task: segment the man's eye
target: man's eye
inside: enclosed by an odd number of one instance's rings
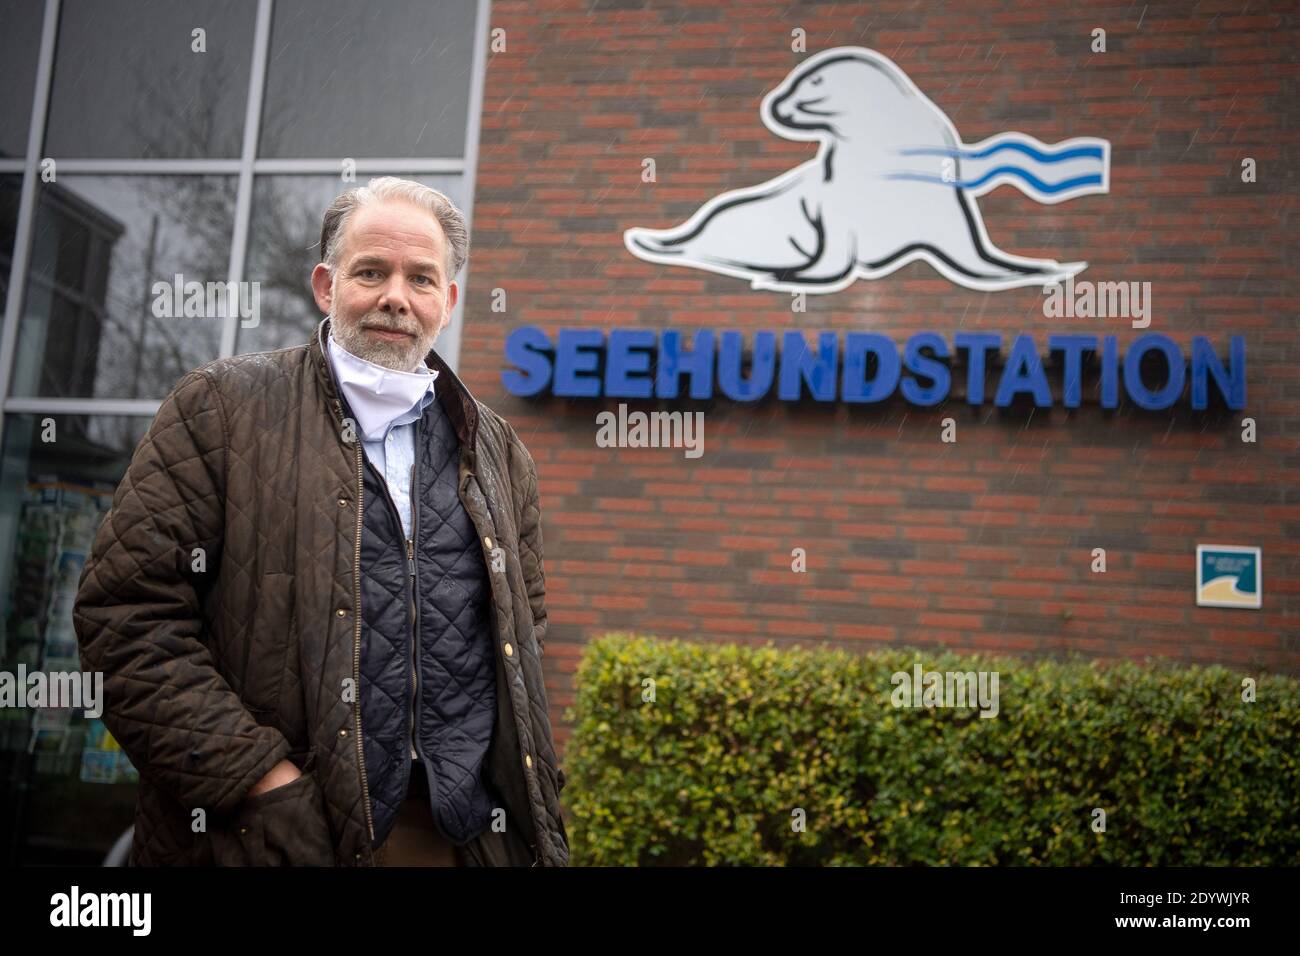
[[[361,271],[360,275],[364,277],[374,276],[378,276],[379,274],[378,270],[372,268],[368,268]]]
[[[413,279],[419,282],[426,284],[430,284],[431,282],[430,278],[425,275],[421,274],[413,277]]]

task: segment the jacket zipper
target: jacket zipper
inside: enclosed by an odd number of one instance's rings
[[[356,747],[363,791],[365,814],[371,845],[374,841],[374,833],[372,811],[365,765],[362,734],[361,711],[360,655],[361,645],[361,590],[360,581],[361,547],[363,525],[364,465],[360,436],[355,436],[353,440],[357,475],[357,509],[354,563],[354,666],[353,671],[355,702]],[[342,420],[342,403],[336,399],[334,405]]]
[[[412,625],[411,656],[412,669],[411,680],[411,704],[407,714],[411,733],[407,741],[407,748],[413,760],[418,753],[414,743],[416,735],[415,719],[417,711],[418,679],[418,661],[416,635],[418,635],[418,626]],[[414,590],[416,576],[413,541],[407,537],[408,579],[411,589],[409,604],[411,620],[415,622],[416,608]]]
[[[416,719],[419,712],[419,682],[418,677],[419,625],[417,592],[418,581],[414,542],[418,535],[418,484],[417,479],[420,444],[420,419],[416,419],[413,443],[414,450],[409,497],[412,512],[411,519],[412,530],[411,537],[407,541],[408,549],[411,610],[412,689],[411,726],[411,749],[419,756],[425,773],[432,776],[432,768],[425,757],[419,753],[418,733]],[[430,780],[430,792],[432,800],[436,803],[436,792]]]
[[[416,485],[416,468],[418,464],[418,445],[419,426],[417,421],[415,444],[417,455],[417,464],[413,464],[411,490],[412,520],[412,538],[405,538],[407,549],[411,633],[412,693],[411,706],[408,710],[409,725],[411,732],[406,741],[408,756],[412,750],[416,751],[425,767],[426,774],[432,776],[432,767],[418,749],[418,737],[415,726],[415,717],[419,705],[418,664],[418,606],[416,598],[416,565],[414,538],[418,536],[418,499],[415,493]],[[376,469],[383,495],[398,528],[401,529],[400,514],[383,475],[379,475]]]

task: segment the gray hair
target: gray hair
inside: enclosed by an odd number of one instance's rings
[[[430,212],[438,220],[446,241],[447,275],[445,281],[449,283],[458,275],[468,257],[469,237],[464,215],[444,193],[420,183],[391,176],[372,178],[366,186],[350,189],[334,199],[326,210],[323,218],[320,245],[322,261],[332,272],[336,268],[345,228],[353,212],[358,208],[376,201],[391,200],[406,201]]]

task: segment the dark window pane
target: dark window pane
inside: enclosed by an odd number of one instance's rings
[[[63,0],[44,155],[56,157],[123,158],[238,158],[242,149],[256,5],[252,0],[188,0],[184,3],[143,3],[138,0]],[[191,32],[198,27],[206,30],[206,52],[193,52]]]
[[[4,602],[0,640],[0,669],[13,674],[21,663],[29,672],[73,672],[81,670],[71,613],[82,567],[115,489],[151,419],[145,417],[6,414],[0,482],[0,593]],[[133,819],[137,774],[99,720],[84,717],[84,708],[0,708],[0,784],[5,790],[0,831],[5,835],[6,864],[98,864]]]
[[[0,175],[0,309],[2,311],[10,275],[22,182],[22,175]]]
[[[24,158],[26,153],[44,9],[43,0],[0,0],[0,62],[3,66],[4,80],[0,85],[0,156]]]
[[[464,151],[473,52],[476,3],[472,0],[401,0],[364,6],[352,0],[277,0],[273,19],[259,155],[276,158],[397,157],[460,157]]]
[[[319,238],[324,210],[336,196],[357,185],[364,185],[372,176],[358,176],[358,183],[343,183],[338,176],[258,176],[254,185],[246,277],[259,283],[261,318],[257,327],[240,327],[237,343],[238,352],[262,351],[305,343],[323,316],[313,298],[309,274],[320,260]],[[461,176],[409,175],[401,177],[421,182],[446,194],[462,211],[468,211]]]
[[[185,372],[218,356],[223,318],[204,295],[193,301],[204,308],[197,316],[175,308],[175,276],[180,275],[183,293],[185,284],[226,283],[237,180],[219,176],[65,176],[56,183],[41,183],[11,394],[22,396],[162,398]],[[168,291],[160,295],[154,284],[163,283]]]

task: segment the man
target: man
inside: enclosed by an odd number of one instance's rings
[[[326,211],[311,289],[325,317],[305,345],[217,360],[188,373],[166,398],[122,480],[84,568],[73,614],[84,667],[104,673],[105,723],[140,772],[132,865],[567,865],[569,852],[558,800],[566,779],[556,759],[541,666],[547,623],[537,478],[532,458],[510,425],[473,397],[431,346],[451,317],[469,244],[463,217],[441,192],[386,176],[338,197]]]

